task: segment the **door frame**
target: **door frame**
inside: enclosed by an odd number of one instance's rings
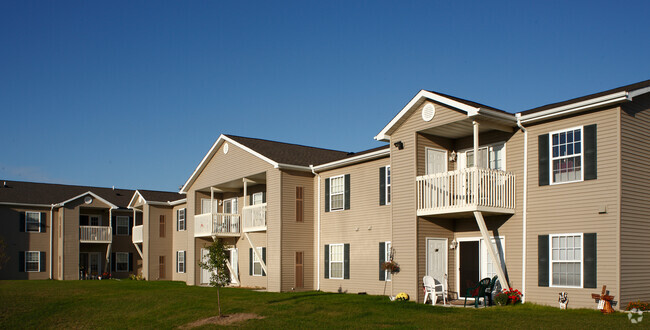
[[[231,274],[230,278],[230,282],[231,284],[236,283],[233,281],[233,277],[235,278],[237,282],[240,282],[239,271],[239,257],[238,248],[236,247],[232,247],[226,249],[228,252],[228,258],[232,268],[235,274]],[[232,260],[235,259],[236,257],[236,260]]]
[[[204,278],[204,272],[208,272],[209,275],[209,271],[201,267],[199,267],[200,271],[200,275],[199,282],[200,285],[207,285],[211,282],[209,282],[209,278],[207,279]],[[200,256],[201,262],[204,262],[204,254],[203,256],[204,251],[208,252],[208,249],[204,248],[200,248]],[[207,281],[207,282],[204,281],[208,280]]]
[[[448,278],[449,268],[448,261],[449,255],[448,248],[447,250],[448,244],[448,238],[428,237],[426,237],[425,240],[425,276],[429,276],[428,272],[429,270],[429,257],[428,259],[429,251],[429,243],[428,245],[429,240],[437,240],[441,241],[444,240],[445,242],[445,254],[444,263],[445,273]],[[446,283],[445,286],[448,286],[448,283]],[[445,289],[449,290],[449,287]]]
[[[424,174],[427,175],[428,169],[428,165],[429,161],[428,156],[428,150],[432,150],[444,152],[445,154],[445,162],[444,160],[445,167],[445,171],[443,172],[447,172],[449,171],[448,167],[449,167],[448,155],[448,151],[449,150],[430,147],[425,147],[425,169]]]
[[[479,279],[480,281],[484,270],[483,267],[482,253],[483,245],[480,243],[483,241],[483,237],[479,236],[474,237],[470,237],[454,238],[458,243],[463,242],[478,241],[478,249]],[[455,257],[456,267],[455,271],[456,279],[456,290],[458,290],[458,297],[462,298],[464,294],[460,292],[460,268],[460,245],[459,243],[455,249]],[[497,238],[501,241],[503,249],[503,260],[505,261],[505,235],[500,235],[498,236],[489,236],[490,240]]]

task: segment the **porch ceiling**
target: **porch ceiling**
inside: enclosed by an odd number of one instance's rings
[[[259,184],[266,184],[266,172],[262,172],[253,175],[247,176],[244,178],[239,178],[232,180],[216,184],[212,186],[217,189],[221,189],[227,191],[243,189],[244,185],[244,179],[248,180],[247,186],[250,187]],[[209,186],[202,189],[198,189],[198,191],[206,192],[210,192],[210,188]]]
[[[482,133],[494,130],[504,131],[510,133],[514,132],[514,127],[511,122],[482,118],[477,118],[471,117],[444,125],[429,128],[421,131],[422,133],[439,136],[452,139],[456,139],[473,135],[473,121],[477,121],[479,124],[479,133]]]

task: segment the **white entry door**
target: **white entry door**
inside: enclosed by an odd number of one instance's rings
[[[201,277],[200,275],[201,284],[209,284],[210,280],[210,274],[209,270],[202,268],[201,269]],[[208,253],[209,253],[208,249],[202,248],[201,251],[201,257],[203,262],[206,262],[208,258]]]
[[[448,256],[447,251],[447,239],[431,238],[427,238],[426,243],[426,254],[427,262],[426,275],[432,277],[436,280],[444,285],[447,290],[447,284],[444,276],[447,274],[447,260]]]
[[[100,276],[102,275],[101,270],[101,258],[100,253],[90,253],[88,254],[89,258],[89,272],[91,276],[95,277]]]
[[[230,264],[233,271],[231,274],[231,283],[238,283],[238,277],[239,279],[238,272],[238,252],[237,248],[232,248],[228,250],[230,251],[229,260]]]

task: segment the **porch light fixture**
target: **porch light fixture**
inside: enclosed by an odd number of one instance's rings
[[[449,157],[449,161],[451,162],[455,162],[457,159],[457,153],[454,151],[452,151]]]
[[[449,247],[450,250],[454,250],[457,247],[458,243],[455,239],[453,239]]]
[[[400,150],[404,149],[404,145],[402,141],[398,141],[394,143],[394,146],[399,150]]]

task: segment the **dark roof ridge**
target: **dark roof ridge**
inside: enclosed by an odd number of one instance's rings
[[[63,186],[80,188],[99,189],[107,189],[118,190],[131,191],[135,192],[137,189],[126,188],[108,187],[93,186],[83,185],[65,184],[59,183],[39,182],[29,181],[14,180],[6,179],[0,179],[0,188],[2,188],[5,182],[9,183],[14,182],[32,184],[56,185]]]
[[[295,146],[316,149],[325,151],[329,151],[345,153],[349,153],[350,152],[340,150],[325,148],[305,145],[301,144],[286,142],[276,141],[267,139],[248,137],[229,134],[222,134],[225,136],[231,138],[239,138],[255,140],[268,142],[282,144]]]

